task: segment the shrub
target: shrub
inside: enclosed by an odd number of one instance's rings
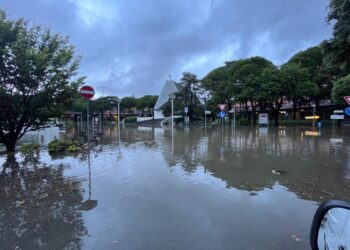
[[[57,153],[72,152],[76,152],[80,151],[80,147],[78,147],[78,143],[76,141],[68,140],[54,140],[48,144],[49,153],[53,154]]]
[[[22,155],[27,158],[33,158],[38,157],[40,149],[40,145],[38,144],[32,143],[30,144],[22,144],[18,149],[21,154]]]

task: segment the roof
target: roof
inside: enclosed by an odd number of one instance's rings
[[[181,86],[177,83],[172,80],[168,80],[165,82],[160,94],[154,107],[154,110],[161,110],[164,106],[169,100],[169,95],[174,93],[174,94],[179,92],[181,90]]]

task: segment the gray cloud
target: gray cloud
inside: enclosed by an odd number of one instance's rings
[[[257,55],[266,57],[276,64],[281,64],[298,51],[317,44],[331,35],[331,28],[325,22],[326,10],[329,0],[248,0],[244,1],[234,0],[193,0],[189,1],[165,0],[142,1],[137,0],[31,0],[3,0],[0,7],[5,9],[11,18],[24,17],[36,23],[50,26],[54,31],[69,35],[79,54],[83,56],[80,72],[88,77],[88,83],[96,88],[100,93],[122,96],[134,94],[138,96],[145,94],[158,94],[168,74],[172,74],[175,81],[179,79],[182,71],[190,71],[202,77],[214,68],[222,65],[226,61]]]

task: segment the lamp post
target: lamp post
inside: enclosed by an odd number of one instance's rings
[[[120,122],[120,100],[117,96],[115,100],[117,104],[118,121],[118,126]]]
[[[172,123],[171,121],[172,127],[173,129],[174,125],[174,103],[175,95],[176,94],[172,93],[170,94],[169,95],[169,99],[171,102],[171,117]]]

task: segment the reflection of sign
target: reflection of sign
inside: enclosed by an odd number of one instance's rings
[[[186,116],[185,118],[185,122],[188,123],[189,123],[189,116]]]
[[[335,120],[340,120],[344,119],[344,115],[331,115],[330,119]]]
[[[317,116],[306,116],[305,119],[308,120],[318,119],[321,117]]]
[[[227,104],[219,104],[219,107],[221,111],[224,111],[226,108]]]
[[[343,138],[330,138],[330,143],[332,144],[336,144],[343,143]]]
[[[348,104],[350,105],[350,96],[345,96],[343,97],[344,99],[347,103]]]
[[[305,136],[319,136],[322,134],[320,132],[316,131],[306,131],[304,132]]]
[[[211,113],[211,111],[207,111],[209,110],[205,111],[205,114],[210,115]]]
[[[350,107],[347,107],[344,111],[347,116],[350,116]]]
[[[259,124],[268,124],[268,114],[266,113],[263,113],[259,114]]]
[[[187,113],[188,113],[188,107],[184,107],[184,112]]]
[[[90,99],[94,96],[95,92],[93,88],[90,86],[86,86],[88,85],[84,86],[79,90],[81,91],[79,91],[82,97],[84,97],[84,98],[89,100]]]
[[[222,110],[219,114],[221,118],[224,118],[226,115],[227,114],[223,111]]]

